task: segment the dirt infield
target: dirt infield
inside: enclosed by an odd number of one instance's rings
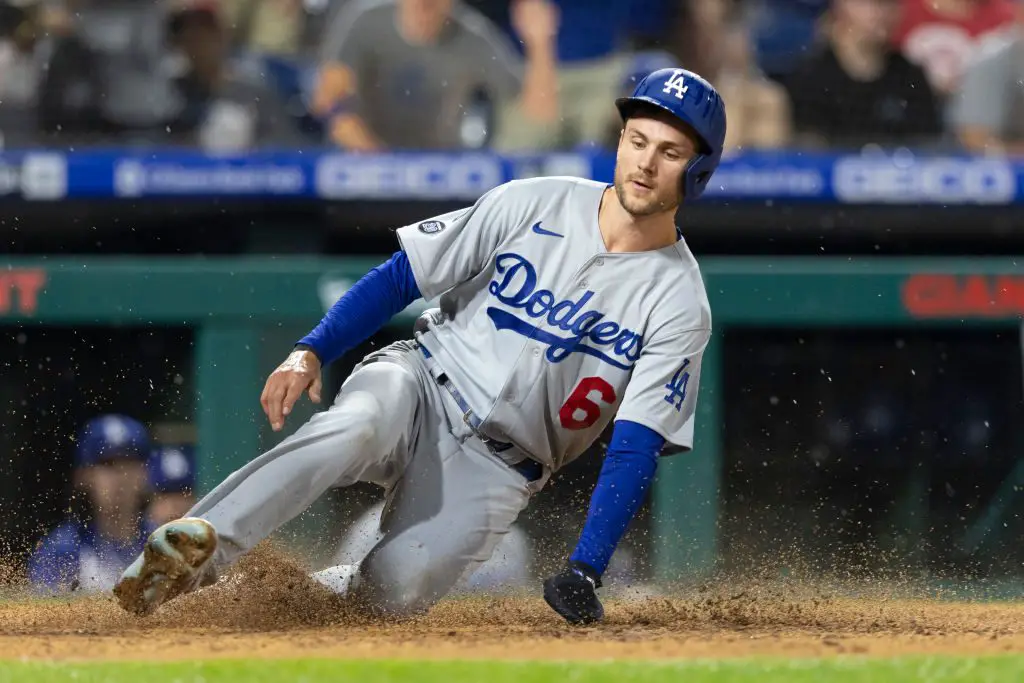
[[[729,657],[754,655],[807,656],[861,654],[885,656],[905,654],[970,654],[1024,652],[1024,604],[951,602],[863,597],[831,597],[819,592],[757,586],[721,588],[710,587],[684,598],[650,598],[609,601],[606,621],[597,627],[569,628],[540,601],[532,598],[449,598],[425,616],[397,624],[370,618],[308,580],[298,565],[267,551],[245,559],[222,583],[166,605],[157,615],[142,620],[123,613],[109,598],[14,599],[0,605],[0,658],[77,660],[184,659],[227,657],[463,658],[568,659]]]

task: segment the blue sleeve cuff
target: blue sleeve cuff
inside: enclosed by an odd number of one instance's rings
[[[587,564],[599,574],[603,574],[622,536],[644,499],[657,468],[658,456],[666,440],[650,428],[634,422],[622,420],[616,422],[597,484],[591,498],[587,519],[578,544],[569,560]]]
[[[386,262],[370,271],[336,302],[317,326],[297,343],[310,347],[321,361],[321,365],[327,365],[375,333],[394,316],[421,296],[412,271],[411,265],[404,251],[398,251]]]

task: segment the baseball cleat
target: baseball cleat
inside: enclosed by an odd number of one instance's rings
[[[149,615],[162,604],[184,593],[190,592],[211,582],[211,572],[206,571],[217,546],[217,535],[213,526],[203,518],[183,518],[163,524],[149,536],[143,552],[123,573],[112,591],[122,608],[139,616]]]
[[[356,589],[360,583],[359,566],[351,564],[343,564],[330,567],[310,575],[313,580],[327,588],[337,595],[344,596],[350,591]]]

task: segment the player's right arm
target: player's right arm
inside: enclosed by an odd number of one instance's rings
[[[261,396],[261,404],[274,430],[278,431],[297,400],[307,390],[312,401],[319,404],[322,388],[321,369],[376,332],[392,317],[421,296],[413,277],[411,268],[404,252],[399,251],[388,261],[372,270],[362,278],[334,304],[317,326],[297,343],[295,348],[278,368],[268,378]]]
[[[260,401],[273,429],[279,431],[298,398],[307,390],[312,401],[320,402],[322,366],[328,364],[375,333],[396,314],[421,297],[429,299],[473,277],[487,265],[503,239],[521,222],[519,217],[536,197],[531,193],[515,188],[515,184],[505,184],[486,193],[473,206],[401,228],[397,232],[403,249],[362,278],[334,304],[314,330],[298,342],[294,350],[267,380]],[[524,202],[516,199],[520,194],[530,199]]]

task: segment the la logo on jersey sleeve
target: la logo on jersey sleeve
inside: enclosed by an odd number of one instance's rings
[[[688,369],[690,365],[690,359],[685,359],[682,364],[664,388],[669,391],[663,399],[668,403],[678,412],[681,410],[686,397],[687,388],[690,377],[690,373]]]

